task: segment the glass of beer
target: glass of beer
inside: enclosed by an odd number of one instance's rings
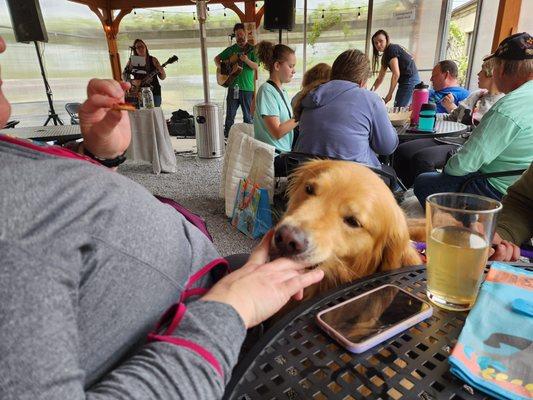
[[[436,305],[449,310],[458,311],[469,310],[475,302],[486,264],[495,228],[496,217],[502,206],[500,202],[486,197],[476,195],[457,193],[438,193],[429,196],[426,200],[427,260],[427,296]]]

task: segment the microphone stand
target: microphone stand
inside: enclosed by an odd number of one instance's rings
[[[35,46],[39,62],[41,72],[49,105],[49,112],[48,117],[46,121],[43,126],[47,126],[51,119],[55,125],[63,125],[63,123],[54,109],[52,97],[52,91],[48,83],[46,76],[38,43],[37,41],[34,41]]]

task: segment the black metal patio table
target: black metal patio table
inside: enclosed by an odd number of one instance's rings
[[[4,129],[0,130],[0,133],[16,137],[22,139],[29,139],[46,142],[51,141],[57,142],[60,144],[79,139],[82,137],[80,127],[79,125],[50,125],[46,126],[26,127],[10,129]]]
[[[396,128],[400,142],[411,140],[426,138],[452,137],[456,137],[467,132],[468,126],[464,124],[458,122],[437,120],[435,124],[435,128],[436,132],[432,133],[419,132],[415,133],[407,132],[410,127],[408,123]]]
[[[467,316],[467,312],[449,312],[434,306],[433,316],[371,349],[361,354],[350,353],[328,336],[315,322],[315,316],[318,312],[378,286],[389,283],[400,286],[420,298],[426,300],[425,266],[415,266],[371,276],[339,288],[333,292],[300,305],[270,328],[242,359],[235,368],[224,398],[241,400],[256,399],[347,399],[442,399],[457,400],[486,399],[490,398],[466,385],[449,372],[448,355],[456,342]]]

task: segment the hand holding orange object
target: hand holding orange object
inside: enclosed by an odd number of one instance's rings
[[[130,87],[130,83],[120,82],[109,79],[92,79],[89,83],[87,89],[88,98],[81,106],[79,112],[80,126],[82,134],[84,138],[83,146],[96,156],[105,159],[112,159],[123,154],[129,145],[131,140],[131,132],[130,121],[127,113],[123,111],[117,112],[116,107],[120,104],[124,105],[124,92]]]

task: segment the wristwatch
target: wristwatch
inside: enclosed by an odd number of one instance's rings
[[[104,166],[110,168],[116,167],[126,161],[126,151],[122,154],[112,159],[107,159],[98,157],[93,154],[84,146],[83,147],[83,154],[98,162]]]

